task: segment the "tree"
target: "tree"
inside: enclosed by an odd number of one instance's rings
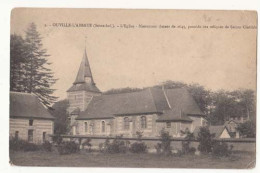
[[[242,123],[238,125],[237,129],[239,132],[241,136],[248,138],[255,138],[256,136],[256,128],[255,124],[251,121],[247,121],[247,122]]]
[[[22,37],[15,34],[12,34],[10,40],[10,90],[13,91],[21,91],[25,88],[23,88],[24,84],[23,83],[25,79],[25,72],[24,68],[26,61],[25,42],[23,38]]]
[[[55,90],[50,87],[55,83],[57,79],[54,79],[53,73],[48,67],[50,64],[46,58],[48,57],[47,50],[42,48],[42,38],[36,28],[36,25],[32,22],[27,29],[25,33],[25,40],[21,36],[11,35],[11,82],[10,80],[11,86],[11,91],[15,91],[22,92],[32,93],[36,94],[43,104],[48,107],[58,98],[53,96],[52,95]]]
[[[113,94],[124,93],[128,93],[133,92],[140,91],[143,89],[137,88],[132,88],[128,87],[126,88],[112,89],[109,90],[105,92],[102,93],[106,95]]]
[[[198,139],[199,143],[198,150],[202,152],[203,153],[208,153],[212,151],[213,143],[213,136],[210,132],[208,127],[200,127],[200,130],[198,134]]]
[[[57,134],[66,134],[68,132],[69,128],[69,119],[68,121],[69,114],[67,112],[67,108],[69,107],[69,103],[67,99],[65,99],[60,101],[59,101],[53,104],[51,114],[55,117],[54,124],[54,133]]]

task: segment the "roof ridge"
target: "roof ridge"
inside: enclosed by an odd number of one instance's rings
[[[158,112],[158,110],[156,106],[155,101],[153,95],[151,91],[151,88],[148,88],[149,94],[150,94],[152,98],[153,106],[154,106],[156,111]]]

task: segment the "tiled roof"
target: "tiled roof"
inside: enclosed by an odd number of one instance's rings
[[[108,118],[112,118],[116,115],[132,115],[141,114],[156,113],[160,114],[159,121],[193,121],[187,115],[203,115],[196,103],[190,95],[186,89],[169,89],[165,90],[165,94],[162,89],[149,88],[141,91],[129,93],[116,94],[96,96],[92,99],[86,110],[80,113],[79,117],[76,119],[87,119]]]
[[[93,97],[86,111],[80,113],[79,117],[76,119],[86,119],[107,118],[113,118],[115,114],[116,115],[136,114],[147,113],[151,113],[158,112],[154,103],[153,100],[150,90],[146,89],[148,90],[146,90],[130,93],[115,94],[98,96]]]
[[[23,118],[30,118],[49,119],[55,119],[43,105],[39,100],[36,95],[27,93],[15,92],[10,92],[10,117]]]

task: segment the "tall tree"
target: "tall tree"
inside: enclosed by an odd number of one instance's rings
[[[11,37],[11,71],[12,75],[11,76],[11,91],[16,91],[23,92],[32,93],[36,94],[41,101],[45,106],[50,107],[51,103],[53,103],[57,98],[52,95],[54,91],[51,87],[56,81],[58,79],[54,79],[53,72],[48,67],[50,64],[47,59],[48,55],[47,50],[42,48],[42,38],[37,30],[35,23],[31,23],[25,32],[25,37],[24,41],[21,37],[13,36],[14,38]],[[17,70],[20,72],[19,77],[16,77],[18,73],[16,72]]]
[[[53,96],[50,94],[53,94],[54,90],[50,88],[56,81],[53,76],[53,72],[48,68],[46,67],[51,64],[46,58],[47,56],[48,58],[47,50],[42,48],[42,38],[38,32],[34,23],[31,23],[26,32],[25,42],[28,49],[27,56],[28,62],[26,67],[27,75],[27,91],[30,93],[35,93],[40,99],[44,105],[48,106],[57,99]]]
[[[22,37],[15,34],[12,34],[10,40],[10,90],[13,91],[21,91],[25,88],[23,88],[24,84],[23,83],[25,80],[25,72],[24,68],[26,63],[26,53],[25,42],[23,38]]]

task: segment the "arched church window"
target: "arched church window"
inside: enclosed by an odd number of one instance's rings
[[[145,116],[142,116],[141,119],[141,128],[146,128],[147,126],[147,121]]]
[[[124,120],[124,129],[127,130],[128,130],[130,126],[130,122],[128,117],[125,117]]]
[[[102,132],[105,132],[105,121],[102,121]]]
[[[84,122],[85,130],[85,132],[88,132],[88,123],[86,122]]]

